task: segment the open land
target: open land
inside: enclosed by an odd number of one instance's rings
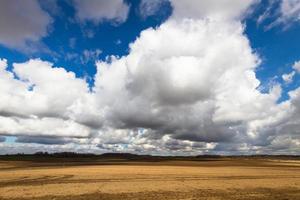
[[[92,158],[87,159],[81,158],[70,159],[62,158],[33,158],[23,159],[0,157],[0,199],[25,200],[34,200],[38,199],[53,200],[124,200],[130,199],[161,200],[181,199],[188,200],[204,199],[219,200],[269,199],[300,200],[300,158],[263,157],[259,158],[245,157],[232,158],[228,157],[181,159],[134,159],[110,157]]]

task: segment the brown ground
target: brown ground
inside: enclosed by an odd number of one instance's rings
[[[103,164],[83,165],[76,164],[68,165],[61,163],[42,164],[38,163],[15,161],[0,161],[0,199],[27,200],[41,199],[70,200],[75,200],[79,199],[84,200],[122,200],[133,199],[160,200],[183,199],[187,200],[206,199],[222,199],[227,200],[234,199],[238,200],[249,199],[269,199],[274,200],[278,199],[287,200],[289,199],[300,200],[300,160],[294,160],[244,159],[219,159],[200,161],[171,161],[149,162],[115,162]]]

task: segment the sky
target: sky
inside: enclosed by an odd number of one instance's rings
[[[140,154],[165,155],[192,155],[211,154],[234,155],[263,154],[300,154],[300,0],[108,0],[1,0],[0,5],[0,154],[71,151],[85,153],[126,152]]]

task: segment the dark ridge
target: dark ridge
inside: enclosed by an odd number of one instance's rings
[[[18,154],[4,155],[0,155],[0,160],[25,161],[57,161],[61,160],[75,162],[79,162],[83,161],[90,162],[102,160],[135,161],[144,161],[146,162],[174,160],[183,160],[192,161],[207,160],[230,159],[238,159],[242,158],[249,159],[267,159],[265,158],[274,159],[300,159],[300,155],[210,155],[184,156],[163,156],[143,155],[128,153],[111,153],[97,154],[87,153],[65,152],[50,153],[46,152],[37,152],[33,154]]]

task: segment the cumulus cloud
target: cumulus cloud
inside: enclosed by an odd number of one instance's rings
[[[258,61],[256,55],[252,53],[247,40],[242,34],[242,26],[238,24],[208,23],[204,21],[186,21],[182,22],[170,21],[156,30],[147,30],[142,32],[141,36],[131,47],[131,52],[129,56],[114,60],[109,63],[98,62],[98,73],[96,77],[96,93],[104,96],[108,99],[103,99],[103,104],[110,104],[110,116],[115,126],[128,128],[134,126],[155,129],[160,134],[173,133],[175,138],[210,141],[215,141],[227,139],[234,136],[236,132],[229,130],[229,126],[223,123],[234,124],[243,117],[243,104],[251,103],[252,99],[260,98],[260,94],[255,89],[259,84],[251,71],[256,67]],[[240,102],[231,102],[232,95],[242,96],[242,92],[246,99],[240,98]],[[240,90],[235,92],[231,90],[236,87],[236,81],[240,82]],[[185,41],[178,41],[178,38],[185,38]],[[122,97],[116,99],[115,95]],[[228,52],[228,48],[234,51]],[[243,58],[238,61],[237,57]],[[252,116],[247,113],[247,117]]]
[[[89,147],[94,151],[96,147],[101,151],[122,151],[157,154],[195,154],[211,152],[249,153],[282,152],[294,153],[299,151],[300,109],[300,88],[289,92],[290,100],[278,103],[281,96],[281,86],[275,83],[269,91],[264,93],[259,90],[260,82],[256,77],[255,72],[260,63],[260,58],[252,49],[244,32],[244,27],[241,20],[256,1],[239,2],[225,0],[219,1],[182,1],[172,0],[173,14],[166,22],[156,28],[150,28],[141,32],[140,36],[131,44],[129,54],[122,57],[111,56],[104,61],[98,61],[94,87],[89,91],[86,81],[63,69],[41,60],[31,60],[25,63],[14,64],[12,70],[8,70],[6,60],[0,61],[0,94],[4,99],[0,105],[0,135],[19,135],[19,142],[50,143],[61,143],[54,138],[71,139],[65,144],[60,144],[61,148]],[[45,141],[41,140],[42,135]]]
[[[117,128],[143,127],[152,130],[151,133],[160,138],[167,134],[176,139],[183,140],[214,142],[230,141],[242,134],[250,134],[245,125],[248,121],[262,117],[261,112],[270,113],[274,111],[265,109],[267,105],[275,105],[280,93],[280,88],[276,87],[268,94],[262,94],[257,89],[259,82],[256,78],[254,71],[260,61],[256,54],[252,52],[249,42],[243,34],[243,25],[233,18],[227,21],[219,20],[213,14],[211,22],[197,17],[191,18],[190,12],[182,20],[178,20],[176,7],[174,15],[165,23],[157,29],[149,29],[142,32],[140,37],[131,46],[131,51],[128,56],[120,58],[113,58],[108,62],[98,62],[98,73],[96,77],[95,90],[97,94],[105,96],[102,103],[109,106],[107,119]],[[177,38],[185,38],[182,42]],[[117,94],[121,98],[114,98]],[[254,100],[260,102],[255,104]],[[224,15],[228,15],[227,11]]]
[[[26,1],[18,0],[2,0],[0,3],[0,25],[1,29],[0,34],[0,44],[4,45],[10,48],[24,49],[25,48],[32,43],[38,42],[41,38],[45,37],[48,33],[48,28],[52,21],[52,18],[43,10],[41,8],[37,0],[30,0]]]
[[[2,100],[0,104],[0,118],[1,124],[0,129],[0,133],[9,135],[30,134],[35,135],[87,137],[91,132],[84,124],[98,123],[100,118],[93,116],[93,94],[88,93],[89,89],[85,80],[75,77],[75,73],[66,71],[62,68],[54,68],[51,63],[40,61],[42,60],[31,60],[25,63],[13,64],[13,72],[7,70],[7,64],[6,60],[0,60],[0,93]]]
[[[2,60],[0,66],[1,83],[0,92],[2,99],[0,106],[2,112],[13,115],[33,115],[45,117],[51,117],[58,116],[63,117],[67,111],[66,108],[71,105],[84,93],[88,90],[87,84],[84,80],[76,78],[74,72],[68,72],[62,68],[53,68],[51,63],[40,61],[42,60],[31,60],[25,63],[14,63],[12,72],[6,70],[7,65],[5,60]],[[16,75],[18,79],[14,78]]]
[[[78,0],[74,0],[74,4],[76,11],[76,16],[79,20],[83,22],[86,21],[91,21],[97,24],[104,21],[109,21],[117,23],[117,24],[125,22],[127,18],[129,12],[130,6],[122,0],[90,0],[86,1]]]
[[[85,126],[77,123],[71,120],[65,120],[54,118],[44,118],[40,119],[30,118],[27,119],[15,117],[2,117],[1,115],[0,120],[1,125],[0,129],[0,133],[6,135],[22,135],[45,136],[50,136],[73,137],[88,137],[91,131]]]
[[[248,1],[248,7],[243,4],[239,8],[217,11],[216,2],[203,1],[205,6],[195,6],[194,1],[173,1],[174,13],[168,21],[156,29],[149,29],[142,32],[140,37],[130,46],[131,50],[128,56],[117,58],[113,57],[106,62],[97,62],[98,70],[95,87],[96,94],[104,95],[101,104],[108,105],[108,113],[105,117],[112,127],[127,129],[138,127],[146,129],[144,135],[149,141],[162,140],[165,136],[177,142],[161,144],[161,148],[184,141],[201,142],[208,144],[218,142],[223,148],[231,145],[233,141],[245,144],[236,148],[237,151],[263,152],[264,146],[271,145],[280,133],[275,130],[281,125],[289,121],[289,115],[292,109],[290,102],[276,103],[281,94],[281,85],[274,85],[268,93],[259,92],[260,81],[255,77],[255,70],[260,62],[259,58],[252,50],[246,37],[243,33],[244,28],[239,20],[254,2]],[[187,12],[182,8],[201,9],[194,12]],[[177,40],[185,37],[184,41]],[[116,94],[120,98],[115,98]]]

